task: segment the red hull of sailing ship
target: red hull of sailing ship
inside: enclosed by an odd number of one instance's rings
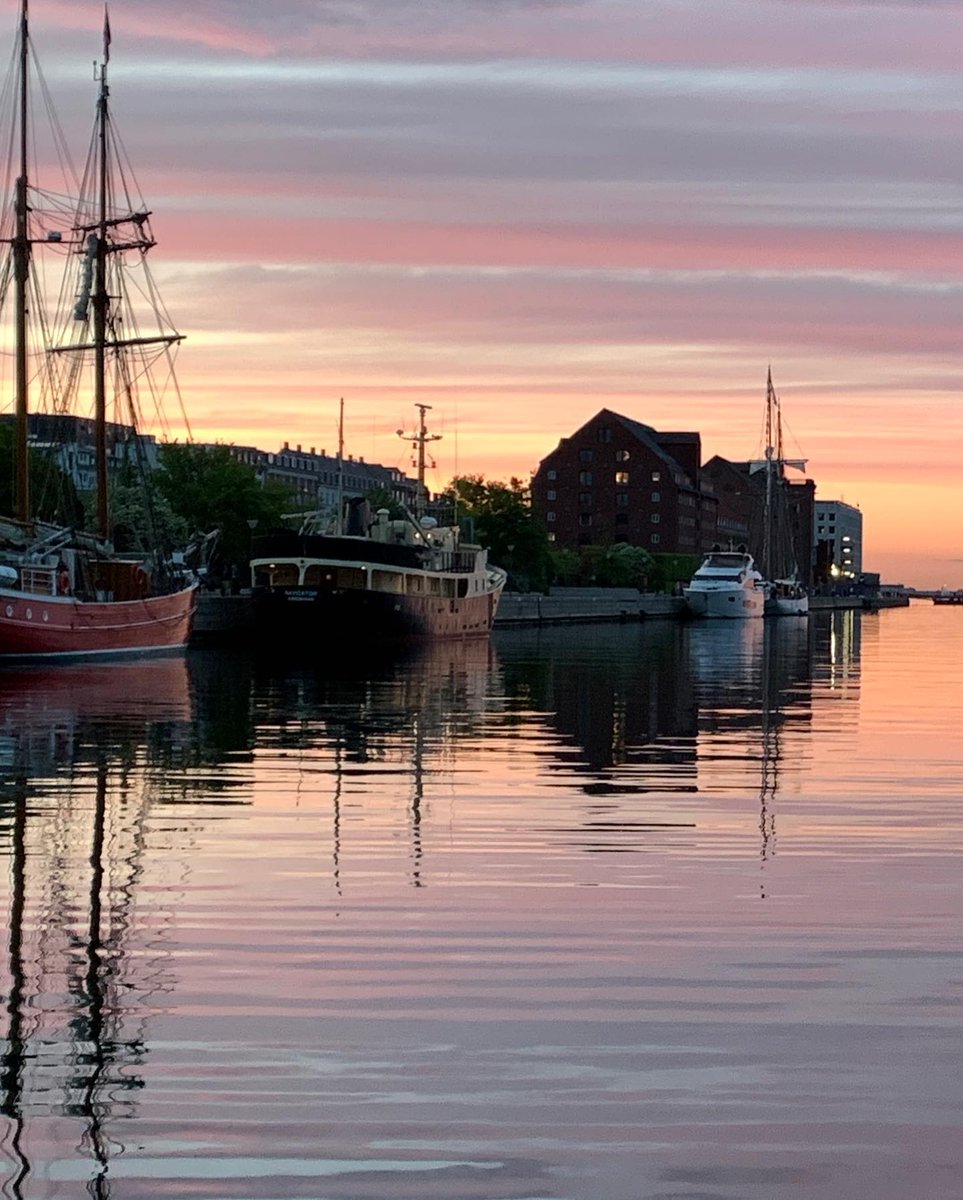
[[[176,593],[127,601],[95,602],[82,601],[70,596],[44,596],[0,588],[0,658],[34,658],[145,653],[184,648],[190,634],[196,599],[196,588],[192,586]]]

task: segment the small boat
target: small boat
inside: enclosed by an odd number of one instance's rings
[[[0,659],[33,659],[171,651],[185,647],[194,613],[196,582],[157,535],[150,499],[143,499],[145,533],[121,552],[112,539],[108,470],[108,401],[135,430],[141,408],[137,390],[148,388],[154,365],[169,365],[170,349],[180,341],[157,302],[141,305],[132,297],[156,297],[145,256],[154,243],[147,207],[134,201],[138,194],[112,124],[108,104],[109,25],[105,14],[103,59],[94,72],[99,86],[91,154],[84,177],[87,187],[72,212],[63,203],[51,210],[53,192],[33,186],[28,155],[33,133],[29,104],[30,44],[26,0],[21,0],[14,87],[16,126],[12,210],[3,217],[10,258],[0,277],[0,302],[12,300],[3,310],[14,330],[13,513],[0,520]],[[86,533],[76,493],[40,519],[34,495],[53,479],[69,482],[54,455],[42,464],[40,449],[29,444],[31,384],[51,415],[67,414],[81,395],[92,403],[96,470],[96,529]],[[55,322],[43,319],[43,291],[34,273],[34,251],[42,246],[66,256],[73,280],[61,290],[68,303]],[[130,477],[146,490],[151,472],[141,437],[135,435],[127,448]],[[63,329],[62,336],[47,334],[51,328]],[[36,466],[46,467],[39,484]],[[93,369],[85,383],[85,364]]]
[[[317,532],[318,518],[310,517],[299,531],[280,530],[255,539],[252,547],[251,580],[256,635],[263,641],[294,641],[306,649],[356,651],[374,643],[420,639],[480,637],[489,635],[507,575],[504,570],[487,562],[487,549],[464,540],[458,523],[440,524],[436,517],[381,509],[373,513],[365,497],[353,497],[345,504],[339,503],[332,532]],[[434,439],[425,427],[425,405],[420,405],[420,429],[413,439],[418,451],[418,496],[424,497],[425,444]]]
[[[730,619],[746,619],[764,616],[767,588],[762,575],[758,570],[751,555],[743,549],[728,551],[714,549],[707,556],[682,593],[691,614],[698,617]]]
[[[761,569],[768,584],[764,614],[774,616],[806,616],[809,610],[809,596],[799,577],[790,518],[788,487],[785,471],[787,464],[805,470],[805,460],[787,460],[784,454],[781,407],[773,385],[770,367],[767,378],[765,459],[750,465],[750,471],[765,470],[765,486],[763,505]]]
[[[932,598],[934,604],[939,605],[963,605],[963,590],[947,591],[949,590],[943,590],[934,594]]]

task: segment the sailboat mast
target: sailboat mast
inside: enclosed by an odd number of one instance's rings
[[[774,499],[773,494],[774,480],[773,476],[774,468],[773,458],[774,450],[774,430],[773,426],[775,397],[770,368],[767,375],[766,438],[765,456],[766,460],[766,485],[764,519],[764,540],[765,570],[768,577],[772,579],[774,572],[774,529]]]
[[[107,66],[109,55],[109,24],[105,4],[104,54],[99,73],[98,125],[97,132],[98,154],[97,242],[94,261],[93,314],[95,441],[97,492],[97,522],[99,535],[106,540],[109,536],[109,525],[107,475],[106,351],[108,306],[107,277],[108,157],[108,101]]]
[[[344,401],[342,396],[340,400],[338,435],[338,469],[337,492],[337,516],[335,530],[336,534],[340,536],[343,532],[344,482]]]
[[[31,256],[31,245],[28,223],[28,74],[29,46],[28,23],[28,0],[22,0],[21,9],[19,51],[19,148],[20,168],[15,191],[15,231],[13,245],[15,305],[15,516],[24,523],[30,519],[30,497],[28,463],[28,386],[27,331],[28,286]]]

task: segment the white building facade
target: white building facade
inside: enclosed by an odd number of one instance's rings
[[[863,550],[863,520],[861,510],[840,500],[822,500],[817,496],[815,503],[814,524],[814,544],[817,567],[823,575],[836,580],[857,579],[862,572]]]

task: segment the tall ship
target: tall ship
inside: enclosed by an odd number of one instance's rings
[[[254,539],[250,569],[256,629],[260,638],[295,641],[306,649],[364,645],[410,639],[485,637],[490,631],[506,579],[506,571],[487,562],[487,549],[464,540],[459,523],[442,524],[434,517],[406,510],[393,513],[385,507],[373,513],[367,499],[356,497],[339,502],[332,529],[321,533],[318,518],[309,518],[299,531],[281,530]],[[425,496],[425,446],[438,435],[428,434],[425,415],[428,405],[418,405],[421,420],[413,440],[418,452],[418,498]],[[338,457],[343,460],[343,423]]]
[[[693,616],[718,619],[741,620],[764,616],[768,590],[763,577],[745,546],[734,550],[713,549],[706,557],[682,593],[689,611]]]
[[[765,459],[750,464],[750,472],[764,471],[764,483],[760,566],[767,582],[766,614],[776,616],[805,616],[809,610],[809,597],[800,577],[791,522],[786,466],[791,466],[805,471],[806,459],[787,459],[784,452],[781,405],[773,385],[771,367],[768,372],[765,420]]]
[[[30,168],[34,134],[30,83],[33,54],[28,25],[28,0],[21,0],[12,84],[3,93],[12,100],[11,206],[3,213],[1,240],[9,249],[0,280],[3,320],[13,330],[13,417],[11,454],[14,480],[9,516],[0,517],[0,660],[176,651],[187,643],[195,605],[195,581],[163,543],[148,486],[151,468],[144,439],[136,433],[124,450],[128,483],[141,495],[142,531],[121,550],[112,524],[108,448],[109,411],[136,431],[142,428],[141,410],[159,403],[158,388],[171,388],[172,350],[180,340],[159,302],[146,257],[154,243],[147,206],[140,199],[109,111],[110,26],[106,8],[102,60],[94,69],[98,89],[93,137],[78,200],[72,209],[62,194],[35,186]],[[58,418],[79,413],[83,402],[92,416],[96,485],[95,509],[90,530],[58,446],[33,446],[29,437],[31,416],[44,413],[55,430]],[[34,259],[39,251],[63,255],[68,265],[59,314],[52,320],[46,316],[46,294]]]

